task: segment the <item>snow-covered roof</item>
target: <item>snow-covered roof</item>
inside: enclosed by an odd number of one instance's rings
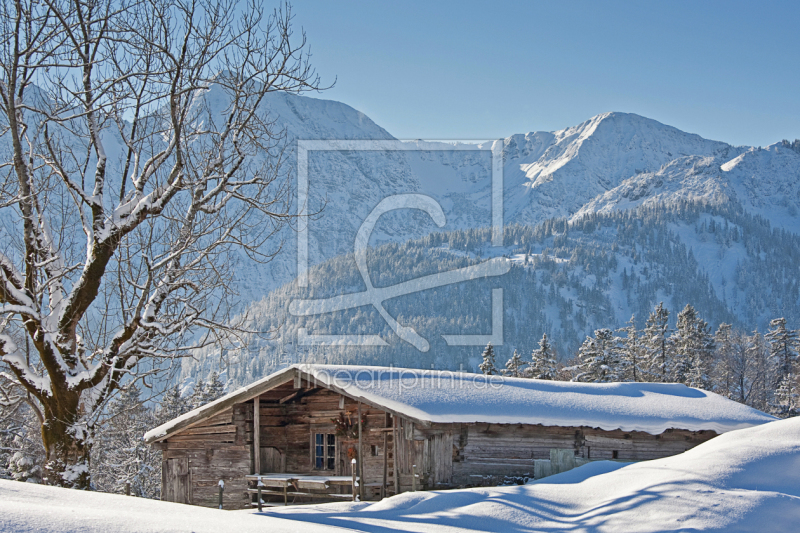
[[[602,384],[536,380],[444,371],[362,366],[304,365],[290,367],[199,408],[148,432],[144,438],[149,442],[162,439],[233,404],[252,398],[282,383],[298,377],[364,402],[422,423],[461,423],[538,424],[546,426],[578,427],[584,426],[608,430],[641,431],[657,435],[670,428],[695,431],[710,430],[721,433],[774,421],[774,417],[713,393],[679,384],[651,383],[614,383]]]

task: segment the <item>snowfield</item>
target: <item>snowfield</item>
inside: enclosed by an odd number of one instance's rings
[[[74,532],[99,533],[189,532],[204,533],[246,532],[295,533],[308,532],[310,528],[304,523],[262,516],[245,511],[225,511],[113,494],[80,491],[5,480],[0,480],[0,532],[7,533],[47,532],[58,533]],[[324,533],[342,531],[338,528],[314,525],[312,530]]]
[[[481,531],[486,532],[664,532],[668,531],[787,532],[797,531],[800,523],[800,417],[729,432],[680,455],[642,463],[597,462],[523,486],[430,492],[407,493],[376,503],[344,503],[269,509],[260,514],[255,511],[229,512],[106,494],[81,492],[0,480],[0,532],[40,531],[57,532],[77,531],[120,532],[161,531],[268,531],[272,532],[353,530],[378,533],[402,531],[423,532]]]

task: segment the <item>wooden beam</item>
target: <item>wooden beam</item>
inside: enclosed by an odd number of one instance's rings
[[[388,435],[387,430],[392,430],[390,423],[390,417],[389,413],[384,413],[383,443],[383,472],[381,490],[380,495],[381,499],[385,498],[387,494],[388,476]]]
[[[260,436],[260,399],[258,396],[254,398],[253,437],[254,459],[254,474],[261,474]]]
[[[395,495],[400,493],[399,473],[398,464],[398,438],[399,434],[398,427],[398,418],[395,414],[393,417],[393,463],[394,483]]]
[[[301,397],[305,394],[311,390],[317,390],[315,389],[299,389],[280,399],[278,403],[283,404],[294,399]]]
[[[358,464],[359,486],[360,501],[364,501],[364,485],[365,481],[363,475],[363,467],[364,459],[362,433],[362,410],[361,403],[359,400],[358,405]]]

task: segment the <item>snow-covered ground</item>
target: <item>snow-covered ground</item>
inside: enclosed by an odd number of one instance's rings
[[[523,486],[445,491],[406,493],[377,503],[337,504],[267,509],[260,515],[255,511],[228,512],[106,494],[88,493],[0,480],[0,531],[91,531],[114,532],[165,531],[277,531],[361,531],[378,533],[403,531],[432,532],[480,531],[485,532],[653,532],[660,531],[793,532],[800,527],[800,418],[773,422],[756,427],[729,432],[680,455],[664,459],[632,464],[597,462]]]
[[[309,527],[307,523],[256,515],[247,511],[227,511],[104,493],[88,492],[4,480],[0,480],[0,533],[63,533],[70,532],[113,533],[176,532],[221,533],[231,532],[306,533],[311,530],[321,533],[343,531],[339,528],[316,525]]]

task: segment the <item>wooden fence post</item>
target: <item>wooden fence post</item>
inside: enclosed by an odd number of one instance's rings
[[[257,481],[257,489],[258,507],[258,511],[262,513],[262,484],[263,486],[260,476]]]
[[[353,502],[358,501],[357,493],[358,483],[356,475],[357,461],[354,457],[351,462],[352,478],[352,496]]]
[[[126,496],[130,496],[131,494],[131,487],[130,482],[126,482],[125,485],[125,492]]]
[[[261,468],[260,437],[260,397],[256,396],[254,399],[253,422],[253,449],[254,453],[253,460],[253,473],[258,475],[262,473]]]
[[[224,485],[224,481],[221,479],[218,484],[219,486],[219,509],[223,509],[223,499]]]
[[[412,465],[412,492],[416,492],[417,490],[417,475],[416,471],[417,469],[417,465]]]

